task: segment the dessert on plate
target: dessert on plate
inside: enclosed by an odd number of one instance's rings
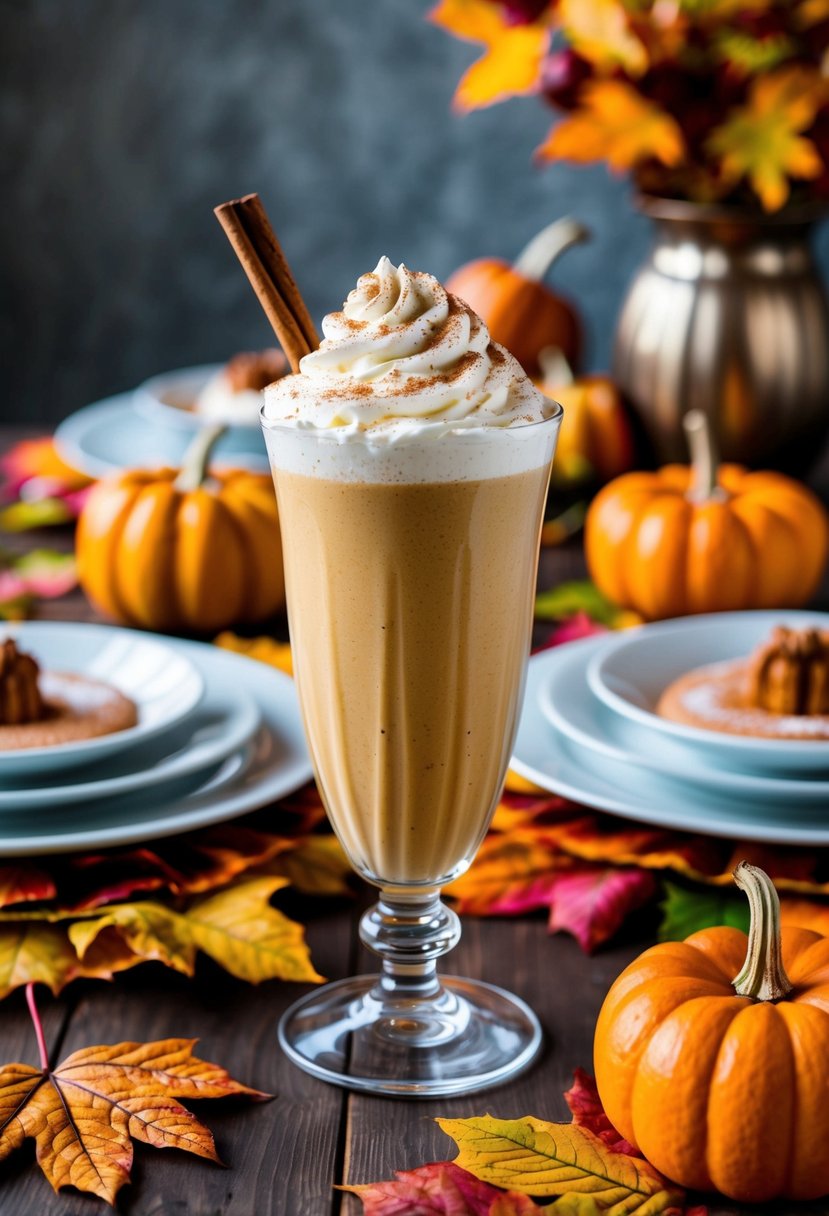
[[[0,645],[0,750],[57,746],[117,732],[136,725],[138,718],[135,704],[110,684],[83,675],[69,672],[42,672],[32,655],[19,651],[13,639],[6,639]]]
[[[780,626],[748,657],[709,665],[693,670],[678,678],[663,691],[656,710],[663,717],[686,725],[733,734],[790,740],[829,740],[829,631],[812,628],[794,629]]]
[[[206,383],[193,404],[193,411],[211,422],[241,425],[259,425],[259,413],[263,400],[262,391],[268,385],[285,375],[288,370],[288,363],[283,352],[276,347],[256,352],[243,352],[236,355]]]

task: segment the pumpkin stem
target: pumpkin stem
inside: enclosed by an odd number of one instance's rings
[[[551,391],[572,385],[575,378],[573,370],[563,351],[558,346],[546,346],[538,353],[538,362],[542,375],[542,383],[545,391]]]
[[[691,501],[702,502],[721,497],[722,491],[718,484],[719,456],[716,443],[707,417],[700,409],[694,409],[685,414],[683,423],[690,454],[692,470],[692,481],[688,497]]]
[[[207,477],[209,463],[214,447],[227,428],[223,425],[201,427],[184,455],[181,469],[174,483],[175,490],[184,493],[190,492],[200,487]]]
[[[588,241],[591,236],[590,230],[579,222],[569,217],[562,217],[546,227],[533,238],[519,255],[512,266],[515,271],[533,281],[542,281],[557,258],[573,245]]]
[[[741,860],[733,874],[737,886],[747,894],[750,908],[750,921],[746,961],[732,984],[738,995],[747,996],[759,1001],[776,1001],[785,998],[792,990],[793,986],[787,975],[782,961],[779,899],[771,878],[760,868]]]

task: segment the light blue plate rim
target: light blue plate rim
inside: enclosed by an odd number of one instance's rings
[[[585,664],[606,639],[602,637],[568,643],[562,647],[539,653],[529,661],[524,701],[511,766],[519,775],[548,791],[588,807],[638,822],[676,830],[741,840],[798,845],[829,846],[829,810],[824,827],[811,816],[802,817],[788,807],[777,810],[769,806],[753,816],[734,807],[727,799],[717,800],[701,789],[690,791],[679,782],[671,782],[667,794],[662,784],[655,794],[650,774],[645,773],[636,797],[624,793],[608,779],[593,773],[590,755],[578,748],[568,751],[561,736],[551,726],[540,710],[539,696],[542,683],[553,675],[567,653],[580,653]]]
[[[212,790],[211,781],[179,798],[144,799],[142,791],[53,810],[21,811],[15,823],[13,811],[0,815],[0,857],[27,856],[115,847],[171,836],[230,820],[287,796],[311,780],[313,772],[307,749],[294,681],[282,672],[258,661],[202,642],[176,640],[174,645],[192,659],[208,682],[234,683],[254,697],[262,718],[262,728],[255,736],[252,760],[233,782]]]
[[[701,748],[739,757],[744,762],[752,756],[759,760],[764,768],[791,763],[801,765],[825,763],[828,744],[824,742],[762,738],[727,734],[671,721],[641,707],[614,691],[607,681],[605,666],[611,658],[634,646],[646,645],[649,637],[686,636],[690,630],[709,629],[713,625],[737,629],[741,622],[771,629],[776,625],[789,623],[801,627],[817,622],[829,629],[829,614],[805,610],[764,610],[707,614],[647,624],[613,636],[603,650],[591,658],[585,677],[592,693],[614,713],[631,720],[653,733],[666,735]],[[736,652],[734,658],[744,657]]]
[[[179,465],[192,438],[191,429],[162,425],[159,419],[152,419],[137,409],[132,392],[124,392],[101,400],[81,408],[62,421],[55,431],[54,440],[59,454],[69,465],[88,476],[97,479],[122,470],[141,467],[154,468]],[[255,428],[232,428],[217,442],[215,461],[216,467],[238,467],[260,472],[269,470],[263,437]]]

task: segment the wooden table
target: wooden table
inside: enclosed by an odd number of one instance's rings
[[[433,1121],[435,1116],[468,1116],[488,1112],[502,1117],[535,1116],[553,1120],[570,1118],[562,1096],[577,1065],[591,1070],[594,1021],[609,985],[625,965],[655,937],[655,914],[648,911],[629,925],[622,940],[587,958],[569,936],[549,936],[544,919],[464,920],[462,942],[449,956],[445,970],[490,980],[523,996],[540,1015],[547,1037],[542,1060],[516,1082],[480,1095],[431,1103],[352,1096],[304,1075],[282,1056],[275,1037],[278,1017],[307,987],[269,981],[255,989],[236,981],[202,957],[191,981],[154,964],[144,965],[110,983],[79,981],[54,1000],[39,988],[39,1001],[53,1060],[85,1045],[176,1036],[199,1037],[201,1055],[226,1067],[237,1079],[277,1095],[271,1104],[203,1103],[196,1108],[215,1134],[226,1171],[179,1152],[161,1152],[136,1144],[132,1183],[121,1192],[119,1211],[139,1216],[358,1216],[360,1202],[333,1189],[336,1183],[360,1183],[393,1177],[393,1171],[453,1157],[454,1146]],[[55,1196],[37,1166],[31,1141],[0,1167],[0,1216],[83,1216],[106,1209],[102,1201],[67,1190]],[[313,959],[319,971],[332,980],[374,968],[356,937],[360,907],[338,903],[305,917]],[[3,1061],[37,1062],[37,1048],[21,992],[0,1004],[0,1055]],[[546,586],[584,573],[580,551],[575,547],[545,552],[539,581]],[[39,617],[66,620],[97,619],[80,592],[43,605]],[[7,548],[27,549],[39,545],[70,547],[70,535],[53,532],[2,539]],[[783,1206],[768,1211],[806,1216],[829,1212],[828,1205]],[[710,1216],[728,1216],[746,1209],[715,1202],[709,1205]]]

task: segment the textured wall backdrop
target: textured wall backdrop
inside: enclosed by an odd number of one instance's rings
[[[485,253],[512,255],[549,219],[569,211],[594,228],[595,240],[565,257],[555,280],[578,299],[590,325],[590,361],[597,367],[608,360],[613,320],[627,280],[648,244],[647,224],[629,210],[627,183],[611,180],[603,169],[537,168],[530,158],[551,120],[551,112],[531,98],[463,117],[449,113],[453,84],[477,52],[424,22],[425,0],[12,0],[0,0],[3,82],[0,97],[0,150],[7,180],[1,236],[5,283],[2,328],[3,420],[48,421],[163,369],[226,358],[236,350],[269,343],[269,329],[211,212],[216,202],[256,189],[264,198],[315,317],[339,303],[358,275],[382,253],[445,277],[460,262]]]

